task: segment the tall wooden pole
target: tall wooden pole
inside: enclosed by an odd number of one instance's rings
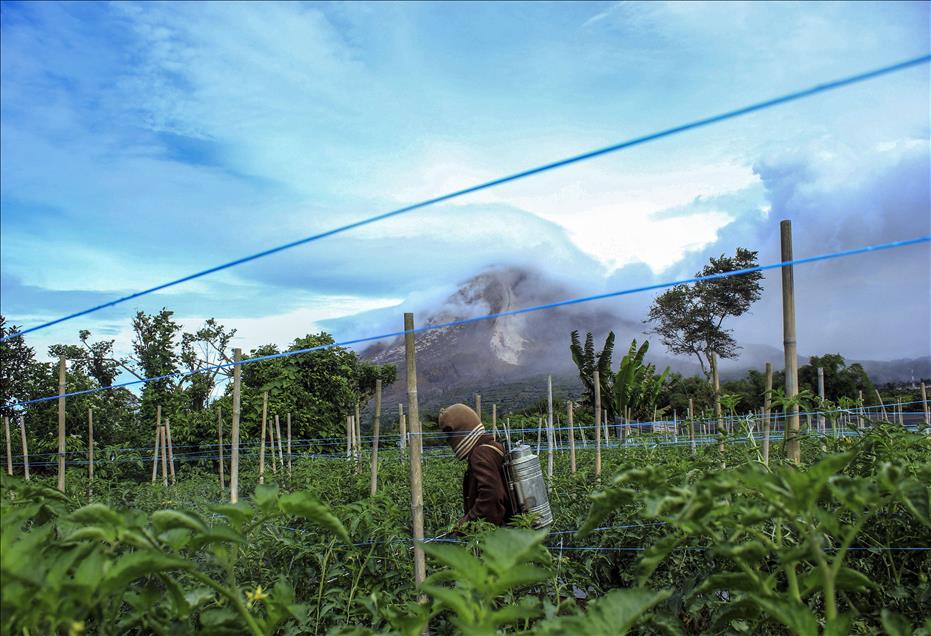
[[[722,455],[722,464],[723,462],[724,446],[722,411],[720,397],[720,380],[718,370],[717,354],[711,351],[710,359],[712,374],[712,379],[714,398],[714,406],[716,421],[716,432],[721,438],[719,445],[719,451]]]
[[[422,440],[419,412],[415,355],[414,324],[414,317],[412,313],[404,313],[406,372],[407,376],[408,420],[411,435],[410,456],[411,504],[414,546],[414,569],[415,585],[419,586],[426,578],[425,556],[422,546],[424,532],[422,477],[422,466],[421,462]]]
[[[373,436],[372,444],[371,465],[371,474],[370,495],[375,496],[377,492],[378,468],[378,457],[379,443],[380,425],[382,405],[382,379],[376,379],[375,394],[375,402],[372,432]]]
[[[547,381],[547,431],[548,447],[547,470],[548,477],[551,481],[553,475],[554,449],[554,431],[552,381],[550,374]]]
[[[826,422],[824,414],[825,389],[824,376],[824,369],[821,367],[817,367],[817,379],[819,402],[818,424],[817,422],[819,433],[822,435],[826,433]]]
[[[596,369],[593,374],[594,398],[594,425],[595,447],[595,478],[599,480],[601,472],[601,397],[599,373]]]
[[[29,460],[28,447],[23,415],[21,413],[18,417],[18,421],[20,430],[23,459],[24,475],[26,481],[30,481]]]
[[[275,433],[277,442],[278,452],[279,465],[284,472],[284,459],[282,446],[281,431],[279,417],[278,413],[275,416]]]
[[[6,465],[7,474],[11,476],[13,475],[12,457],[12,448],[9,424],[9,418],[4,415],[3,421],[5,437]]]
[[[571,401],[567,400],[567,413],[569,433],[570,455],[570,469],[573,476],[576,472],[576,455],[574,433],[574,418],[573,405]]]
[[[347,414],[346,419],[346,452],[347,458],[351,458],[353,450],[353,432],[354,428],[352,422],[352,416]]]
[[[241,352],[241,348],[234,348],[233,387],[231,431],[231,454],[230,477],[230,500],[232,504],[238,503],[239,463],[239,457],[241,394]]]
[[[494,439],[497,440],[497,418],[496,405],[494,402],[492,405],[492,434]]]
[[[173,459],[173,445],[171,435],[170,422],[170,418],[166,418],[165,431],[167,444],[168,460],[170,472],[171,483],[175,484],[175,469]]]
[[[259,484],[264,484],[264,470],[266,426],[267,408],[267,400],[268,394],[266,390],[263,395],[260,430],[259,463]]]
[[[66,449],[65,442],[65,423],[66,399],[64,396],[66,389],[66,360],[65,355],[61,354],[59,358],[59,379],[58,418],[58,477],[57,486],[59,491],[64,492],[65,486],[65,455]]]
[[[274,433],[274,428],[269,420],[268,427],[268,437],[272,472],[277,474],[277,461],[276,457]]]
[[[218,406],[217,415],[218,446],[219,452],[219,476],[221,491],[225,491],[224,459],[223,437],[222,418],[222,407]]]
[[[93,410],[89,408],[88,411],[88,478],[91,483],[94,478],[94,441],[93,418]]]
[[[688,428],[690,443],[690,451],[693,458],[696,454],[696,446],[694,426],[694,411],[693,398],[689,397],[688,414]]]
[[[888,421],[888,417],[882,397],[878,390],[879,389],[874,389],[881,411],[883,419],[884,420]]]
[[[355,415],[354,420],[355,428],[354,432],[355,438],[355,455],[358,460],[361,456],[361,422],[360,403],[357,401],[355,405]]]
[[[474,395],[475,405],[475,410],[480,422],[482,421],[482,408],[481,395],[477,393]]]
[[[399,420],[398,424],[399,428],[399,441],[400,449],[404,450],[407,446],[407,440],[406,423],[403,410],[403,404],[398,404],[399,412]]]
[[[151,483],[155,484],[157,477],[160,446],[161,424],[160,420],[161,418],[161,406],[157,405],[155,437],[153,464]]]
[[[794,275],[792,266],[781,267],[782,279],[783,322],[785,373],[785,397],[790,400],[798,396],[798,367],[794,284]],[[801,462],[799,409],[797,404],[792,404],[785,422],[785,439],[786,457],[788,461],[797,464]],[[793,251],[791,221],[783,219],[780,223],[781,251],[781,262],[793,261]]]
[[[167,455],[167,444],[165,426],[160,426],[160,433],[161,455],[161,464],[163,484],[166,488],[168,485]]]
[[[765,362],[765,383],[763,413],[763,438],[762,449],[763,463],[768,466],[770,449],[771,411],[773,380],[773,368],[771,362]]]
[[[929,402],[928,402],[926,386],[923,381],[921,384],[921,397],[923,405],[924,418],[924,422],[925,428],[931,428],[931,409],[929,409]]]
[[[290,478],[292,471],[292,440],[291,417],[290,411],[287,415],[287,443],[288,465],[288,474]]]

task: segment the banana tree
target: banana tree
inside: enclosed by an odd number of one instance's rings
[[[599,371],[600,389],[603,405],[612,417],[615,413],[611,399],[612,383],[612,359],[615,337],[613,331],[607,335],[603,349],[600,353],[595,353],[593,337],[591,332],[587,333],[584,346],[580,343],[578,330],[573,330],[570,335],[570,351],[573,361],[578,368],[580,380],[585,388],[585,396],[582,401],[583,405],[593,409],[594,395],[594,371]]]
[[[628,412],[635,416],[641,414],[648,417],[653,411],[669,371],[668,366],[659,377],[654,375],[655,368],[653,364],[644,364],[644,358],[649,348],[649,342],[645,340],[640,346],[635,338],[622,360],[618,372],[614,374],[612,398],[614,410],[619,416]]]

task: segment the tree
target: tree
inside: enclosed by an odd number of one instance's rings
[[[581,401],[582,406],[590,409],[594,409],[594,371],[598,370],[600,381],[600,391],[603,398],[603,406],[609,409],[608,417],[613,417],[614,413],[610,398],[612,381],[612,359],[615,337],[613,331],[608,333],[602,352],[595,354],[592,332],[587,333],[584,347],[580,344],[578,330],[573,330],[570,335],[570,351],[573,361],[579,369],[579,376],[584,388],[583,397]]]
[[[619,368],[613,379],[613,390],[610,395],[611,409],[620,416],[627,414],[636,419],[646,419],[650,418],[659,401],[661,392],[669,372],[668,366],[660,376],[655,375],[655,366],[651,363],[644,364],[644,358],[649,348],[649,342],[645,341],[638,347],[636,339],[633,339],[627,353],[623,358]]]
[[[799,388],[808,388],[814,395],[818,395],[817,370],[820,366],[823,369],[826,399],[836,402],[842,397],[857,399],[859,390],[863,392],[865,404],[875,404],[874,395],[875,388],[862,366],[858,363],[847,366],[845,360],[839,353],[811,357],[808,364],[799,367]]]
[[[227,350],[229,345],[236,333],[236,329],[226,329],[213,318],[209,318],[200,329],[193,333],[182,334],[180,359],[186,371],[191,372],[210,367],[233,362]],[[216,385],[216,379],[219,374],[232,376],[232,368],[228,367],[224,369],[216,368],[191,374],[186,378],[189,383],[187,390],[191,408],[198,411],[205,408]]]
[[[645,322],[654,324],[652,332],[660,336],[663,343],[672,353],[682,355],[695,355],[706,378],[710,373],[709,355],[714,352],[721,358],[735,358],[740,349],[729,330],[722,327],[726,318],[742,316],[761,295],[762,289],[760,282],[763,277],[761,271],[703,281],[688,285],[677,285],[658,296],[651,305],[649,316]],[[711,257],[709,264],[695,275],[701,277],[757,267],[757,252],[738,247],[735,256]]]
[[[26,345],[24,338],[20,336],[0,343],[0,412],[5,416],[12,416],[14,412],[11,405],[26,398],[29,386],[29,370],[34,361],[34,350]],[[5,317],[0,314],[0,338],[19,331],[20,327],[13,325],[7,326]]]

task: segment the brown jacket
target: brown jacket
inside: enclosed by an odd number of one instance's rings
[[[464,515],[459,524],[470,521],[483,520],[500,526],[505,524],[513,514],[507,491],[507,484],[503,466],[504,452],[503,446],[494,440],[492,436],[487,434],[482,436],[468,457],[468,468],[463,478]]]

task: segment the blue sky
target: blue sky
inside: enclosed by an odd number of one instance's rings
[[[929,52],[928,3],[676,3],[134,4],[3,3],[0,66],[0,289],[4,316],[26,326],[273,245],[493,177],[816,83]],[[490,265],[515,264],[538,267],[588,293],[689,275],[709,256],[741,245],[759,250],[764,263],[778,259],[778,219],[793,218],[798,256],[929,234],[929,70],[925,66],[834,93],[651,144],[335,237],[47,330],[29,339],[41,351],[87,327],[128,347],[131,313],[167,306],[192,327],[211,315],[240,330],[239,346],[288,341],[323,325],[344,339],[364,335],[384,317],[423,307]],[[928,354],[930,248],[817,266],[798,274],[802,352],[840,351],[858,357],[889,358]],[[770,276],[765,296],[752,315],[734,325],[742,341],[778,344],[778,277]],[[619,310],[640,320],[651,297],[625,299]],[[881,343],[874,338],[877,323],[890,331]]]

